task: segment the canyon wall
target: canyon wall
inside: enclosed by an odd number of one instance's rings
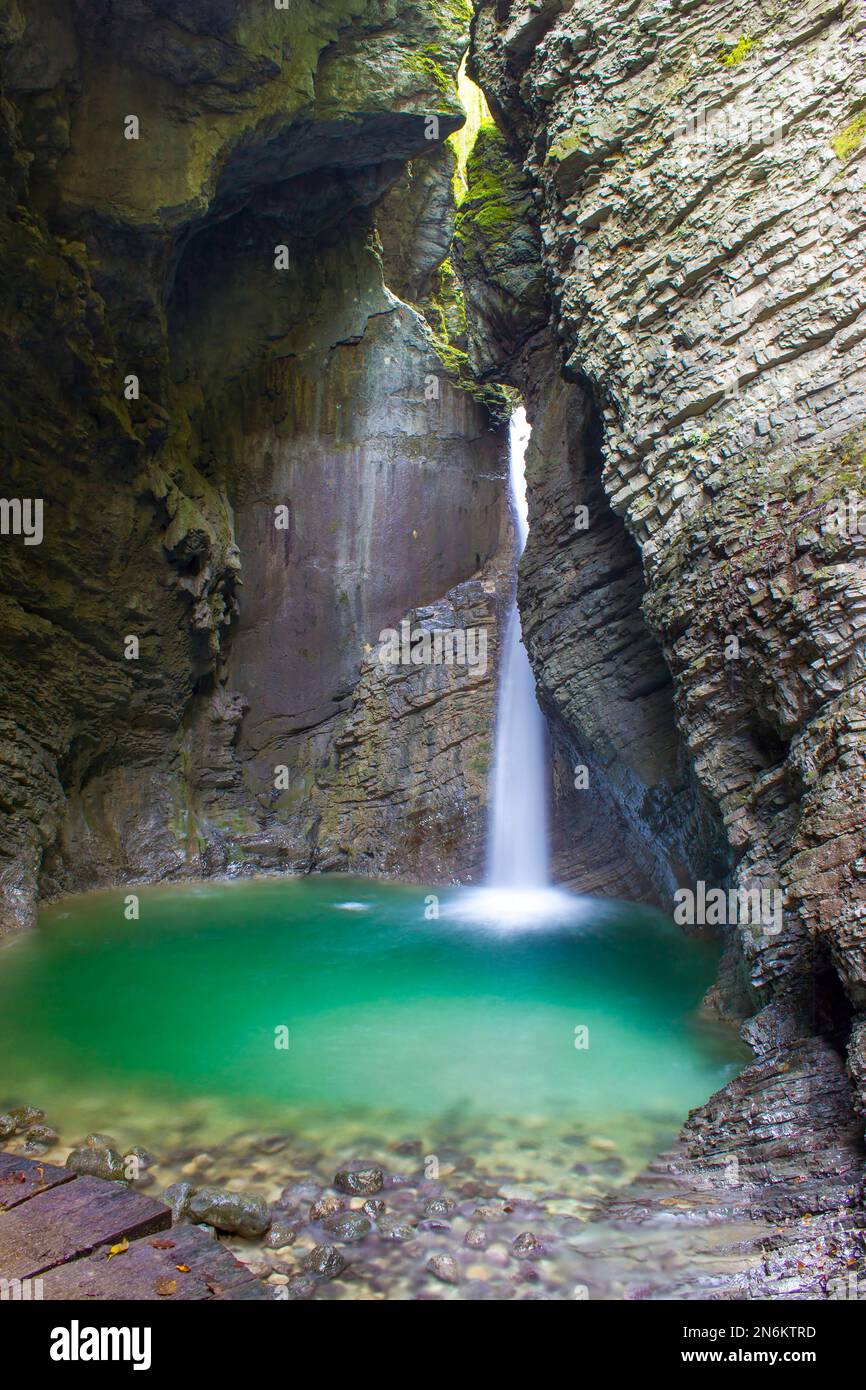
[[[734,926],[714,1002],[724,1012],[744,1017],[757,1062],[691,1121],[676,1152],[651,1176],[643,1205],[625,1202],[612,1218],[667,1221],[742,1217],[792,1222],[776,1242],[760,1292],[822,1287],[816,1268],[797,1278],[809,1220],[832,1269],[834,1216],[855,1226],[863,1164],[862,1129],[851,1106],[866,1110],[866,1008],[864,704],[866,409],[866,223],[864,219],[866,14],[857,0],[745,5],[669,0],[614,4],[594,0],[479,0],[469,70],[484,89],[498,126],[479,147],[473,185],[500,242],[492,260],[476,227],[463,256],[477,370],[512,381],[524,391],[535,415],[530,464],[530,539],[519,576],[524,626],[544,701],[570,762],[583,764],[614,805],[601,839],[635,845],[656,884],[693,888],[695,878],[776,894],[774,918]],[[533,336],[501,309],[527,270],[526,221],[534,223],[550,311],[539,305]],[[742,1166],[736,1194],[720,1171],[732,1149]],[[520,233],[508,225],[518,194],[524,199]],[[704,1192],[696,1202],[683,1172]],[[662,1196],[681,1216],[659,1210]]]
[[[465,119],[455,96],[457,67],[468,41],[468,5],[343,0],[312,6],[201,2],[7,0],[0,6],[3,308],[2,497],[42,501],[44,534],[37,545],[4,524],[0,752],[0,919],[4,927],[32,922],[39,894],[186,874],[322,867],[445,878],[478,873],[493,709],[497,590],[509,544],[503,397],[468,380],[455,285],[445,263],[454,215],[453,156],[444,141]],[[384,667],[377,659],[379,633],[408,617],[422,630],[477,626],[490,639],[486,666]]]

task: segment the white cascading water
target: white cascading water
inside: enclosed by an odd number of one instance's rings
[[[549,885],[545,725],[536,697],[534,676],[522,638],[521,623],[515,594],[507,619],[499,676],[493,776],[491,792],[491,820],[488,859],[488,885],[495,890],[536,890]],[[530,430],[523,407],[516,410],[510,424],[510,498],[517,534],[517,561],[529,536],[524,461]]]

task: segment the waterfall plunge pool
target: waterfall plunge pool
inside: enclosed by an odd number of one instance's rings
[[[731,1031],[711,1022],[699,1006],[714,976],[719,951],[712,943],[686,939],[672,923],[651,911],[560,894],[546,895],[544,915],[503,923],[485,890],[436,890],[332,876],[162,886],[140,890],[140,920],[124,919],[125,890],[72,897],[42,911],[39,930],[6,943],[0,952],[0,1108],[27,1102],[43,1108],[62,1141],[45,1156],[60,1163],[90,1130],[111,1135],[123,1151],[136,1144],[151,1150],[159,1162],[145,1177],[154,1192],[180,1178],[256,1191],[273,1203],[293,1182],[311,1199],[347,1160],[364,1156],[406,1181],[382,1193],[387,1205],[423,1223],[404,1251],[444,1236],[423,1226],[425,1200],[442,1188],[463,1204],[450,1224],[460,1245],[473,1208],[536,1201],[562,1218],[578,1222],[606,1190],[625,1182],[673,1138],[688,1113],[733,1075],[745,1056]],[[374,1296],[337,1281],[329,1296]],[[379,1242],[366,1264],[374,1270],[386,1242]],[[429,921],[434,895],[441,915]]]

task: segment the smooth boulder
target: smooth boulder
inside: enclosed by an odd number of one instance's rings
[[[255,1237],[264,1234],[271,1224],[271,1216],[267,1205],[262,1198],[251,1194],[234,1192],[213,1187],[203,1187],[191,1198],[188,1205],[188,1215],[192,1220],[212,1226],[219,1230],[246,1237]]]

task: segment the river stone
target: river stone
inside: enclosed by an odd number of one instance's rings
[[[474,1212],[474,1216],[480,1219],[497,1221],[503,1219],[503,1210],[499,1207],[487,1205],[475,1206]]]
[[[439,1217],[421,1218],[417,1223],[417,1230],[424,1232],[449,1232],[452,1228],[451,1223],[446,1219]]]
[[[246,1237],[260,1236],[269,1228],[271,1219],[267,1205],[261,1197],[247,1193],[239,1193],[208,1186],[199,1190],[189,1201],[189,1215],[195,1220],[215,1227],[220,1230]]]
[[[437,1196],[428,1200],[425,1204],[424,1209],[424,1213],[426,1217],[446,1216],[450,1215],[456,1208],[456,1202],[445,1196]]]
[[[410,1176],[405,1174],[394,1173],[384,1174],[383,1188],[389,1192],[398,1189],[412,1187],[417,1181]]]
[[[373,1220],[377,1219],[385,1213],[386,1209],[386,1203],[380,1198],[369,1198],[363,1204],[362,1209],[367,1216]]]
[[[274,1210],[271,1214],[271,1224],[266,1239],[266,1245],[271,1249],[280,1249],[294,1244],[297,1237],[297,1229],[280,1211]]]
[[[377,1232],[382,1239],[400,1243],[411,1240],[415,1235],[415,1229],[407,1222],[396,1216],[392,1215],[380,1218],[377,1224]]]
[[[474,1226],[467,1231],[464,1242],[467,1247],[474,1250],[486,1250],[489,1243],[489,1236],[486,1230],[483,1226]]]
[[[286,1186],[281,1193],[275,1205],[281,1208],[289,1210],[296,1210],[315,1202],[320,1197],[321,1189],[318,1185],[308,1182],[294,1182]]]
[[[384,1183],[383,1169],[373,1166],[339,1170],[336,1174],[333,1185],[338,1191],[354,1196],[371,1196],[381,1191]]]
[[[66,1167],[80,1175],[98,1177],[113,1180],[125,1180],[126,1174],[123,1156],[114,1149],[108,1148],[84,1147],[71,1152],[64,1163]]]
[[[317,1285],[316,1279],[308,1274],[300,1274],[291,1278],[286,1286],[288,1297],[294,1300],[305,1300],[313,1297],[316,1291]]]
[[[44,1120],[46,1112],[36,1107],[25,1105],[11,1108],[8,1113],[14,1121],[19,1132],[26,1130]]]
[[[17,1126],[14,1118],[8,1113],[0,1114],[0,1139],[11,1138],[16,1132]]]
[[[159,1161],[155,1155],[144,1147],[136,1145],[126,1152],[125,1157],[135,1159],[137,1163],[138,1169],[144,1171],[156,1165]]]
[[[398,1154],[404,1156],[421,1157],[424,1152],[424,1147],[421,1140],[408,1138],[399,1141],[392,1145],[393,1151]]]
[[[454,1285],[458,1284],[461,1278],[459,1266],[454,1258],[447,1254],[435,1254],[428,1259],[426,1265],[427,1270],[436,1278],[442,1282]]]
[[[89,1133],[85,1138],[83,1146],[89,1148],[111,1148],[118,1149],[121,1147],[114,1138],[108,1135],[97,1133]]]
[[[329,1195],[319,1199],[310,1207],[309,1216],[311,1221],[320,1222],[327,1218],[338,1214],[346,1210],[348,1204],[344,1197]]]
[[[289,1136],[285,1135],[271,1135],[259,1139],[254,1142],[253,1147],[255,1152],[269,1155],[277,1153],[284,1149],[289,1140]]]
[[[194,1192],[194,1188],[189,1182],[179,1181],[167,1187],[162,1194],[162,1199],[171,1207],[173,1223],[178,1223],[188,1216],[190,1200]]]
[[[353,1243],[364,1239],[370,1232],[372,1228],[369,1219],[359,1212],[347,1212],[335,1214],[326,1218],[322,1222],[323,1227],[333,1239],[346,1243]]]
[[[334,1245],[322,1244],[314,1247],[307,1256],[304,1262],[304,1266],[307,1272],[319,1278],[333,1279],[339,1276],[346,1267],[346,1262],[341,1252]]]
[[[512,1252],[516,1258],[524,1260],[536,1260],[542,1257],[544,1253],[543,1245],[532,1232],[525,1232],[520,1234],[512,1241],[511,1248]]]
[[[58,1133],[51,1126],[38,1124],[31,1127],[27,1132],[27,1138],[29,1142],[49,1146],[57,1143],[59,1139]]]

